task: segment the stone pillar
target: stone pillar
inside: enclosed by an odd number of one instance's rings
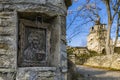
[[[66,37],[65,31],[66,33],[65,23],[67,8],[70,4],[71,0],[20,0],[0,0],[0,80],[51,80],[67,80],[67,65],[66,44]]]

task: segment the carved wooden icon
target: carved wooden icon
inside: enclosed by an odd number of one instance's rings
[[[45,26],[44,28],[45,24],[36,24],[35,22],[27,20],[20,20],[19,29],[19,41],[17,42],[19,42],[18,46],[19,44],[18,48],[19,46],[18,53],[18,66],[23,67],[41,66],[45,66],[46,65],[47,57],[46,58],[47,52],[45,51],[47,51],[46,47],[47,41],[46,36],[47,38],[46,34],[47,36],[47,30]]]

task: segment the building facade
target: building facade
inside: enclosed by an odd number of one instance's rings
[[[90,32],[87,38],[87,46],[88,50],[95,51],[99,53],[101,53],[105,51],[105,45],[106,41],[105,43],[107,32],[106,28],[104,24],[97,24],[93,27],[91,27]]]

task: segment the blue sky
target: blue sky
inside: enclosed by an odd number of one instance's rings
[[[85,24],[81,24],[85,21],[81,19],[80,20],[79,15],[75,20],[70,27],[71,28],[67,28],[66,34],[67,32],[67,37],[68,45],[71,46],[86,46],[87,42],[87,36],[89,33],[90,28],[94,25],[94,24],[90,22],[91,23]],[[68,27],[71,22],[76,14],[77,14],[77,10],[80,8],[81,8],[82,5],[85,4],[85,0],[74,0],[72,5],[73,6],[69,7],[68,12],[69,13],[67,17],[67,21],[66,26]],[[105,6],[103,3],[98,1],[99,2],[96,2],[101,9],[99,12],[100,15],[102,19],[101,20],[102,23],[106,23],[107,25],[107,15],[106,11]],[[111,33],[112,31],[111,37],[114,38],[115,36],[115,29],[117,28],[113,27],[112,26],[112,30]],[[71,39],[72,34],[76,32],[76,33],[80,33],[78,34],[75,36],[74,35]],[[113,24],[113,26],[116,26],[116,24]],[[116,23],[115,21],[114,23]]]

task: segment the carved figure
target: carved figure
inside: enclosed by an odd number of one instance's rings
[[[44,33],[40,32],[31,32],[28,36],[28,46],[25,50],[24,52],[24,56],[26,61],[37,61],[42,60],[40,61],[44,60],[45,54],[45,46],[44,48],[45,44],[43,43],[44,39],[41,39],[44,37],[40,35]]]

